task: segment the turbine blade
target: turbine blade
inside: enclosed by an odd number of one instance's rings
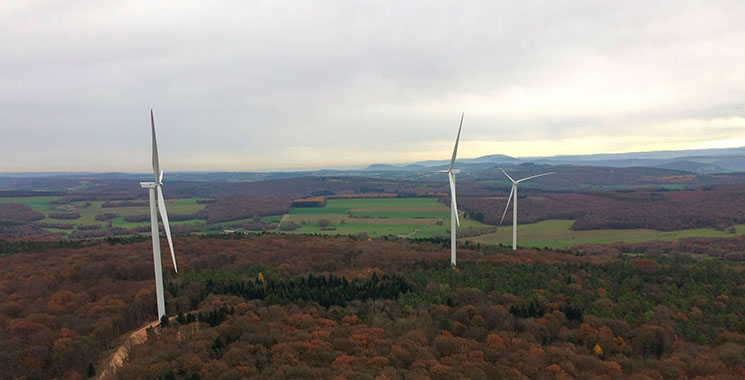
[[[151,120],[152,142],[152,162],[153,170],[155,178],[157,184],[160,184],[159,173],[160,175],[159,161],[157,143],[154,120],[153,111],[151,108]]]
[[[508,198],[506,206],[499,224],[501,225],[506,215],[506,213],[509,207],[510,202],[513,196],[515,188],[515,185],[513,184],[511,191]]]
[[[451,160],[450,165],[448,171],[452,171],[457,154],[459,139],[461,132],[464,115],[464,113],[462,113],[462,115],[456,140]]]
[[[460,226],[459,221],[456,192],[455,181],[455,177],[453,173],[448,173],[449,182],[451,191],[451,206],[455,211],[455,213],[456,223],[458,227]]]
[[[548,172],[550,173],[545,173],[528,177],[515,181],[517,183],[536,178],[548,175],[555,174],[554,172]]]
[[[514,184],[515,182],[515,180],[510,176],[506,173],[506,171],[500,167],[499,168]]]
[[[421,173],[408,178],[410,180],[418,179],[419,178],[430,175],[437,173],[438,172],[423,172],[425,173]]]
[[[161,186],[157,186],[158,204],[159,212],[161,216],[166,234],[175,271],[178,272],[174,250],[172,240],[166,208]]]

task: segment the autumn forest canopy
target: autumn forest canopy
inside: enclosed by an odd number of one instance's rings
[[[165,269],[167,314],[173,318],[166,326],[148,331],[149,340],[133,348],[130,359],[117,373],[118,378],[328,378],[339,375],[351,378],[402,377],[459,378],[541,378],[603,376],[614,378],[688,378],[710,375],[734,379],[745,375],[745,283],[740,262],[708,258],[694,251],[697,245],[669,247],[663,254],[653,250],[642,256],[627,247],[598,246],[583,252],[524,249],[513,252],[502,247],[460,246],[458,271],[449,268],[447,242],[435,240],[377,239],[269,234],[178,238],[180,274]],[[85,376],[91,366],[99,371],[110,350],[122,343],[122,335],[153,319],[155,311],[149,241],[109,239],[56,247],[45,242],[35,249],[22,241],[5,243],[6,247],[25,246],[30,252],[4,256],[0,270],[0,361],[4,378],[40,378]],[[730,249],[745,250],[744,239],[730,238]]]

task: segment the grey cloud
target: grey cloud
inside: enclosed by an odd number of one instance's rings
[[[363,165],[361,158],[397,163],[404,153],[419,152],[425,160],[433,149],[449,150],[461,110],[466,112],[463,156],[469,156],[468,141],[528,141],[588,136],[644,135],[651,126],[692,119],[718,119],[742,116],[745,91],[745,36],[745,5],[740,2],[714,2],[685,6],[679,2],[426,2],[255,2],[208,2],[27,2],[6,5],[0,12],[0,84],[1,170],[145,170],[148,166],[147,111],[154,106],[165,159],[170,156],[176,170],[218,169],[228,160],[233,170],[291,167],[315,167],[326,164],[313,154],[307,159],[297,156],[309,147],[324,151],[329,161]],[[716,138],[737,137],[737,127],[730,127]],[[347,157],[351,146],[360,151],[358,157]],[[673,132],[659,137],[676,141]]]

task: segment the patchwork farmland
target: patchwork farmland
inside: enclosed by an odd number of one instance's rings
[[[293,207],[290,212],[282,217],[280,227],[283,231],[295,233],[344,234],[358,234],[362,232],[371,237],[390,235],[412,238],[424,238],[447,235],[449,231],[450,209],[435,198],[378,198],[364,199],[354,198],[352,199],[328,199],[324,207]],[[461,219],[460,234],[483,234],[495,228],[473,220]]]
[[[203,220],[195,218],[195,214],[205,207],[205,199],[196,198],[166,200],[170,220],[175,232],[219,233],[227,231],[242,232],[268,231],[298,234],[332,234],[357,235],[362,233],[372,237],[391,235],[413,238],[425,238],[448,235],[450,209],[435,198],[365,198],[329,199],[323,207],[292,207],[287,214],[279,215],[257,216],[218,223],[208,224]],[[1,203],[21,203],[44,216],[34,224],[50,232],[64,237],[103,236],[106,229],[119,229],[118,234],[149,233],[149,210],[144,200],[118,201],[62,202],[60,197],[8,197],[0,199]],[[493,231],[494,227],[462,217],[459,234],[467,235],[482,234]]]
[[[210,224],[195,216],[210,200],[206,198],[182,198],[166,200],[172,227],[175,233],[223,233],[227,231],[253,233],[264,231],[290,234],[363,235],[376,237],[392,235],[407,238],[448,237],[450,209],[436,198],[362,198],[328,199],[321,205],[307,202],[316,207],[291,207],[286,214],[258,216]],[[42,196],[38,197],[0,197],[0,204],[23,204],[44,217],[33,222],[34,225],[63,238],[77,238],[149,234],[149,210],[144,200],[124,201],[85,201],[63,202],[59,196]],[[658,240],[673,241],[688,237],[731,237],[745,234],[745,225],[738,225],[722,230],[711,228],[686,229],[673,231],[659,231],[651,229],[604,229],[577,231],[571,229],[574,220],[545,220],[540,222],[523,224],[518,227],[519,245],[529,247],[567,248],[577,245],[621,242],[634,243]],[[459,240],[486,245],[511,245],[512,225],[490,226],[461,215],[461,226],[458,230]],[[76,216],[69,219],[59,219],[59,214]]]
[[[599,244],[619,242],[626,243],[636,243],[652,241],[675,241],[682,238],[697,237],[731,237],[745,234],[745,225],[737,225],[725,230],[719,230],[712,228],[687,229],[674,231],[660,231],[649,229],[630,229],[612,230],[608,229],[575,231],[571,229],[574,220],[548,220],[535,223],[518,225],[518,241],[520,246],[540,248],[549,248],[558,249],[587,244]],[[512,238],[512,225],[498,227],[497,231],[483,235],[465,238],[463,240],[479,244],[511,246]]]

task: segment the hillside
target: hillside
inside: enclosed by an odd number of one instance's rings
[[[281,235],[222,236],[176,238],[180,274],[165,270],[167,314],[177,318],[166,327],[154,330],[146,343],[133,349],[130,360],[116,375],[123,379],[302,378],[417,378],[592,378],[691,378],[702,375],[731,380],[745,375],[745,311],[745,281],[739,261],[693,259],[685,245],[668,246],[662,256],[654,249],[626,257],[615,248],[592,249],[590,254],[545,250],[509,250],[462,245],[459,250],[459,270],[449,269],[446,242]],[[149,241],[138,240],[4,244],[25,247],[21,252],[0,258],[0,371],[2,378],[78,376],[110,353],[127,333],[155,315]],[[745,239],[733,238],[719,245],[724,252],[745,250]]]

